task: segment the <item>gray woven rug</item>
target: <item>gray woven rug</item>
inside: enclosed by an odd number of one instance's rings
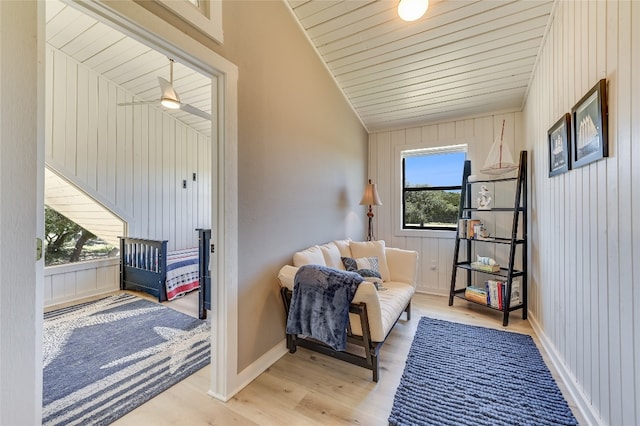
[[[527,335],[455,323],[423,317],[420,321],[407,360],[405,369],[395,396],[388,424],[395,425],[578,425],[574,417],[531,337]]]
[[[45,314],[43,352],[43,425],[109,424],[189,375],[210,363],[210,326],[205,322],[152,302],[127,294],[122,294]]]

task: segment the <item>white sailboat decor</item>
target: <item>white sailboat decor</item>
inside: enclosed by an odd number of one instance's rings
[[[501,175],[517,169],[518,165],[514,161],[507,144],[503,144],[505,120],[503,120],[500,137],[495,139],[483,168],[479,171],[483,173],[493,175]]]

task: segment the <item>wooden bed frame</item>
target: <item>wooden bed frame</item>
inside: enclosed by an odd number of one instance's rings
[[[347,341],[352,344],[364,348],[364,356],[346,351],[338,351],[327,345],[319,341],[309,338],[303,338],[293,334],[286,334],[286,340],[287,348],[290,353],[295,353],[298,346],[303,347],[328,356],[368,369],[372,371],[372,380],[377,383],[379,379],[379,364],[378,359],[380,350],[393,327],[382,342],[372,342],[367,312],[367,308],[365,303],[351,303],[349,307],[349,312],[358,315],[362,328],[362,336],[352,334],[350,323],[347,330]],[[285,287],[281,287],[281,295],[285,310],[285,324],[286,324],[292,297],[292,291]],[[407,320],[410,320],[411,310],[411,300],[396,320],[396,323],[405,311],[407,315]]]
[[[141,291],[157,297],[159,302],[163,302],[167,300],[166,286],[165,286],[167,270],[167,240],[152,240],[136,238],[120,237],[120,290],[128,290]],[[198,229],[199,235],[199,279],[200,285],[199,310],[199,317],[202,319],[206,318],[206,310],[210,308],[210,275],[208,270],[209,256],[210,229]]]

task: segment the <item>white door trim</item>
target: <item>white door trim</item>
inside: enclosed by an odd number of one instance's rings
[[[211,314],[212,334],[212,357],[211,380],[209,394],[225,402],[238,391],[239,381],[237,372],[238,348],[237,314],[238,310],[237,289],[237,232],[237,87],[238,71],[235,65],[164,21],[135,2],[104,0],[76,1],[66,0],[73,6],[103,22],[113,26],[124,33],[152,48],[170,56],[206,75],[217,78],[218,86],[212,88],[212,96],[217,96],[217,104],[213,104],[212,143],[216,143],[218,149],[212,149],[212,190],[216,190],[217,197],[212,197],[212,241],[217,249],[211,257],[211,267],[215,272],[212,278],[212,310]]]

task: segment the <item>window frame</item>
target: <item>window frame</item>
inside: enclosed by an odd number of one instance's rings
[[[396,147],[395,163],[398,167],[397,180],[394,186],[396,194],[397,206],[394,210],[396,212],[395,225],[395,235],[401,237],[423,237],[446,238],[455,238],[456,228],[456,224],[449,227],[405,227],[404,220],[405,190],[404,183],[405,169],[405,158],[410,156],[427,154],[437,154],[449,152],[463,152],[465,155],[465,159],[469,159],[469,146],[472,141],[464,140],[456,140],[454,141],[437,141],[431,144],[425,143],[411,146],[405,145]],[[462,170],[460,170],[460,185],[437,187],[429,187],[429,190],[436,190],[450,189],[461,190],[462,176]],[[420,188],[412,189],[409,191],[416,191],[421,190]]]
[[[224,42],[222,20],[222,0],[206,0],[197,6],[188,0],[153,0],[175,16],[179,18],[213,40],[221,44]]]

